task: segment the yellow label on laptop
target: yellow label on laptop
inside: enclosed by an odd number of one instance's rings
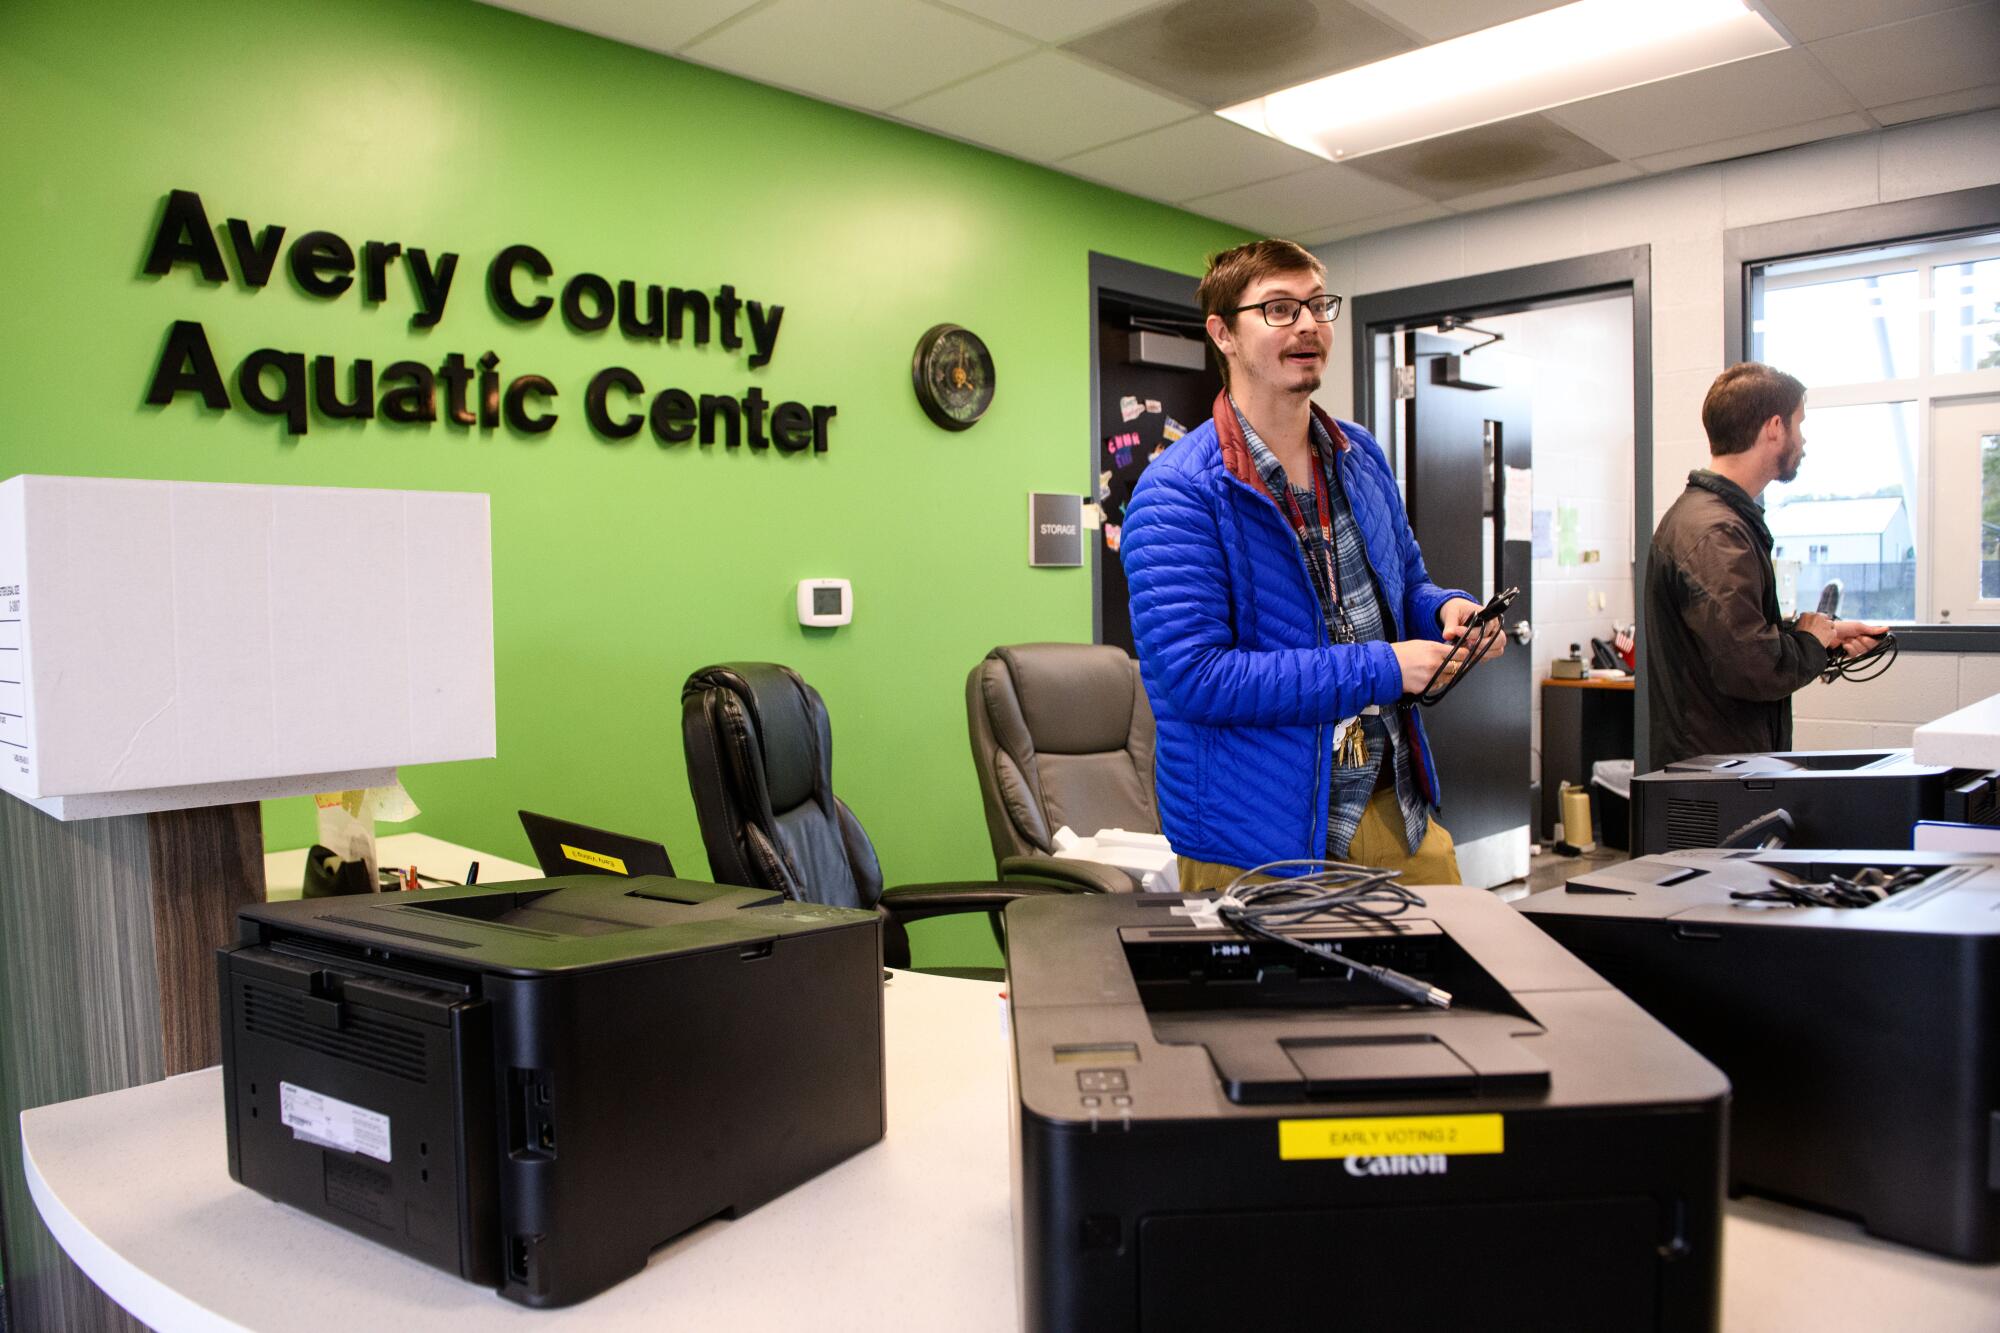
[[[625,862],[621,858],[574,847],[567,844],[559,844],[564,858],[620,875],[629,875]]]
[[[1502,1114],[1482,1114],[1403,1117],[1299,1119],[1279,1121],[1279,1147],[1281,1160],[1299,1160],[1430,1155],[1448,1156],[1504,1153]]]

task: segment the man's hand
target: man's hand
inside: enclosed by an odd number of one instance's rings
[[[1810,634],[1827,649],[1833,649],[1841,640],[1835,628],[1837,622],[1815,612],[1806,612],[1799,615],[1795,623],[1795,627]]]
[[[1875,647],[1888,630],[1887,626],[1847,620],[1835,620],[1833,624],[1835,643],[1848,657],[1857,657]]]
[[[1455,643],[1465,635],[1467,621],[1481,609],[1479,604],[1465,598],[1453,598],[1445,603],[1440,612],[1440,622],[1447,644]],[[1497,621],[1483,626],[1483,634],[1496,640],[1487,651],[1486,658],[1496,658],[1504,654],[1506,638]],[[1472,651],[1478,651],[1476,641]]]
[[[1431,681],[1433,676],[1452,649],[1451,645],[1427,640],[1409,640],[1389,644],[1401,670],[1403,694],[1408,695],[1420,694]],[[1448,681],[1457,673],[1455,668],[1438,679],[1440,684]]]

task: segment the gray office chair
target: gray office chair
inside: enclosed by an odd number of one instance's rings
[[[1135,662],[1118,648],[1104,645],[1045,643],[994,648],[967,678],[967,704],[971,744],[996,865],[1003,879],[1018,857],[1046,858],[1054,851],[1054,832],[1065,825],[1084,837],[1111,827],[1140,833],[1160,831],[1154,788],[1155,723]]]

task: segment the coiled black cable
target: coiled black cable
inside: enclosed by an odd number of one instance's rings
[[[1280,928],[1322,921],[1394,925],[1393,917],[1426,905],[1424,899],[1396,881],[1401,872],[1313,858],[1277,860],[1245,870],[1227,885],[1217,900],[1217,916],[1241,934],[1285,945],[1341,965],[1407,998],[1449,1009],[1451,993],[1385,966],[1367,964],[1343,955],[1336,947],[1283,934]],[[1245,882],[1257,875],[1304,866],[1321,867],[1315,873],[1254,883]]]
[[[1899,652],[1894,633],[1884,633],[1874,646],[1858,655],[1850,656],[1842,649],[1836,648],[1829,651],[1827,668],[1821,673],[1820,679],[1828,684],[1836,680],[1846,680],[1859,683],[1877,679],[1893,665]],[[1865,670],[1871,663],[1875,668],[1871,671]]]
[[[1852,876],[1830,875],[1824,880],[1811,882],[1772,877],[1766,890],[1734,890],[1730,896],[1734,900],[1789,906],[1816,906],[1851,909],[1868,907],[1923,880],[1925,873],[1907,866],[1893,872],[1869,866]]]

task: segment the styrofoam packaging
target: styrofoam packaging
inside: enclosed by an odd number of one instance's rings
[[[86,812],[209,803],[191,790],[234,784],[214,800],[318,789],[303,779],[377,772],[402,764],[491,757],[495,750],[489,502],[485,494],[19,476],[0,483],[0,787],[66,818],[60,797]],[[123,805],[74,798],[126,793]]]

